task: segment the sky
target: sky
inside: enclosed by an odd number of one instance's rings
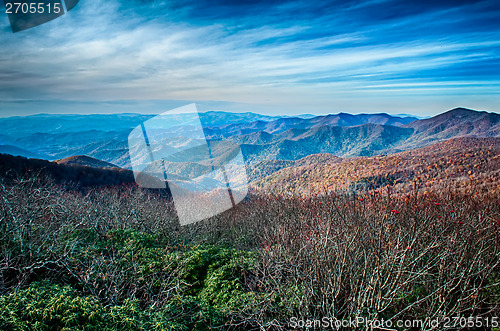
[[[160,113],[195,101],[201,110],[218,110],[272,114],[385,113],[430,116],[459,107],[500,113],[500,1],[422,0],[317,1],[179,0],[81,0],[75,8],[59,18],[28,30],[12,33],[4,7],[0,13],[0,117],[41,113]]]

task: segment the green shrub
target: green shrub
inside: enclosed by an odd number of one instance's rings
[[[96,290],[114,287],[108,286],[119,279],[122,285],[146,286],[152,297],[157,298],[167,290],[174,290],[171,294],[166,295],[162,306],[153,309],[148,302],[137,299],[125,299],[117,305],[104,306],[100,300],[107,302],[106,294],[100,298],[79,295],[75,289],[69,286],[63,286],[46,281],[37,282],[25,289],[0,298],[0,310],[4,312],[0,318],[0,329],[25,330],[190,330],[207,330],[212,326],[224,325],[230,313],[239,313],[242,307],[252,308],[260,295],[243,288],[244,279],[251,271],[257,260],[256,253],[208,245],[177,249],[157,247],[157,243],[152,236],[132,231],[116,231],[109,233],[106,240],[98,240],[86,231],[82,231],[83,237],[95,244],[79,251],[72,258],[73,263],[85,272],[81,267],[92,265],[100,265],[102,269],[94,269],[92,273],[88,272],[87,286],[95,286]],[[175,289],[161,280],[169,278],[179,286]],[[118,288],[124,296],[128,292],[122,288]],[[110,259],[112,254],[113,262],[100,263]],[[114,276],[108,276],[115,270]],[[80,288],[81,284],[75,284]]]
[[[3,313],[0,317],[0,325],[2,329],[21,330],[99,330],[105,325],[104,314],[104,310],[97,299],[90,297],[81,297],[76,294],[76,291],[68,286],[53,285],[46,281],[32,284],[29,288],[0,298],[0,309]]]
[[[142,309],[137,300],[125,300],[121,306],[103,307],[99,300],[90,296],[85,297],[79,296],[75,290],[68,286],[62,286],[45,281],[34,283],[28,288],[0,298],[0,330],[32,330],[36,331],[77,330],[87,331],[96,330],[106,331],[125,330],[208,330],[210,326],[224,324],[224,318],[215,310],[191,297],[178,297],[159,309],[148,308]]]
[[[218,249],[213,256],[212,262],[207,268],[205,277],[202,288],[198,294],[200,300],[224,311],[231,312],[239,311],[243,307],[251,306],[255,304],[258,294],[243,288],[244,277],[248,275],[255,264],[257,260],[256,254],[251,252],[244,251],[240,251],[233,249]]]

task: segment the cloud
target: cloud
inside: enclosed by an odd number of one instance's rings
[[[492,19],[500,13],[500,8],[492,1],[462,1],[458,2],[373,0],[361,3],[357,1],[338,2],[274,1],[248,2],[220,0],[215,2],[193,1],[96,1],[83,1],[67,15],[36,28],[17,34],[3,33],[0,38],[0,97],[3,101],[32,100],[98,101],[169,99],[219,101],[250,104],[309,112],[346,111],[402,111],[406,104],[436,102],[428,111],[442,111],[442,104],[461,97],[464,102],[478,101],[477,108],[488,108],[495,111],[500,80],[495,73],[500,61],[500,37],[498,23]],[[4,31],[9,21],[2,21]],[[9,111],[0,104],[0,111]]]

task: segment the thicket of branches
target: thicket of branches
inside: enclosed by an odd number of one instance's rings
[[[435,194],[388,197],[382,191],[361,197],[346,193],[332,193],[304,198],[252,195],[235,208],[203,222],[183,227],[178,225],[173,204],[161,193],[128,186],[92,189],[82,194],[40,178],[16,180],[0,186],[0,294],[8,308],[8,299],[42,280],[74,289],[77,296],[94,298],[103,309],[116,309],[134,302],[138,305],[132,319],[141,311],[155,311],[172,323],[181,320],[185,328],[216,326],[227,328],[266,328],[287,329],[291,317],[318,319],[325,317],[337,318],[404,319],[443,318],[447,316],[497,316],[500,309],[500,206],[498,198],[487,194],[468,196],[451,191]],[[138,323],[122,329],[154,328]],[[141,315],[144,321],[153,319],[152,315]],[[17,318],[12,312],[6,325]]]

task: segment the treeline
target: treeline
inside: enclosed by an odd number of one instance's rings
[[[69,184],[73,185],[77,188],[127,185],[135,183],[134,176],[131,170],[117,168],[105,169],[79,165],[65,165],[41,159],[30,159],[20,156],[14,156],[7,154],[0,154],[0,176],[4,181],[11,182],[16,179],[33,177],[42,178],[48,178],[58,184]]]

